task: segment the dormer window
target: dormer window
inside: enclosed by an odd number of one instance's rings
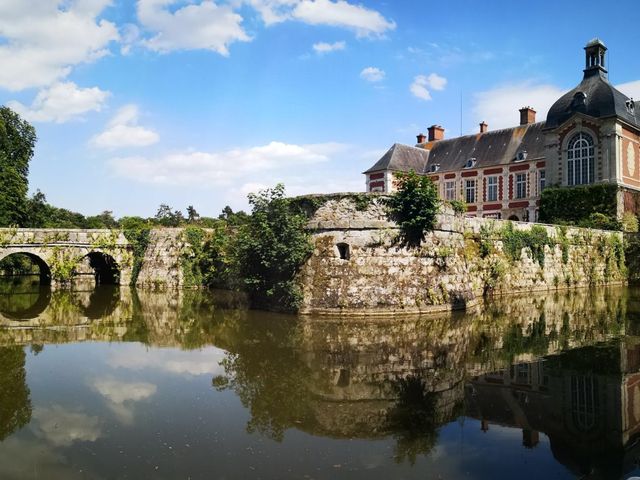
[[[627,110],[631,115],[635,115],[635,103],[632,97],[630,99],[626,101],[626,106]]]
[[[476,164],[476,158],[469,158],[465,164],[464,168],[473,168]]]
[[[432,164],[429,168],[429,172],[433,173],[438,171],[440,168],[440,164]]]
[[[528,154],[526,150],[522,150],[517,152],[515,159],[516,162],[520,162],[526,160]]]

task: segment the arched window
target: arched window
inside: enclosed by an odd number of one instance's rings
[[[567,153],[567,163],[568,185],[577,185],[594,183],[594,144],[593,139],[590,135],[581,132],[573,136],[568,144]]]

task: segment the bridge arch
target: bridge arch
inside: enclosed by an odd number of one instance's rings
[[[40,284],[49,285],[51,282],[51,269],[45,260],[39,255],[30,251],[14,250],[13,250],[0,253],[0,262],[14,256],[25,256],[34,264],[39,268],[39,274]]]
[[[101,251],[91,251],[82,258],[81,261],[87,261],[90,268],[93,269],[93,273],[96,285],[118,285],[120,277],[120,268],[115,258],[111,255]]]

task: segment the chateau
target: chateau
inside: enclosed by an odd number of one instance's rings
[[[576,87],[558,99],[549,110],[545,121],[536,122],[536,111],[530,107],[520,109],[520,124],[512,128],[491,131],[485,122],[480,123],[479,133],[450,139],[444,139],[444,129],[438,125],[429,126],[428,135],[418,134],[416,146],[395,144],[365,173],[367,191],[393,192],[394,188],[394,173],[412,171],[429,176],[437,185],[441,199],[466,201],[468,215],[526,221],[536,221],[541,191],[548,185],[568,187],[601,183],[618,184],[618,213],[629,211],[637,212],[640,204],[640,103],[624,95],[609,83],[606,65],[606,46],[597,38],[585,45],[585,66],[583,79]]]

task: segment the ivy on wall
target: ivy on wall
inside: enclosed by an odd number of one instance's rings
[[[569,188],[565,187],[549,187],[544,189],[541,195],[539,215],[539,221],[545,223],[556,224],[575,225],[583,227],[616,230],[621,227],[617,219],[617,197],[618,189],[617,185],[607,184],[598,184],[594,185],[578,186]]]

